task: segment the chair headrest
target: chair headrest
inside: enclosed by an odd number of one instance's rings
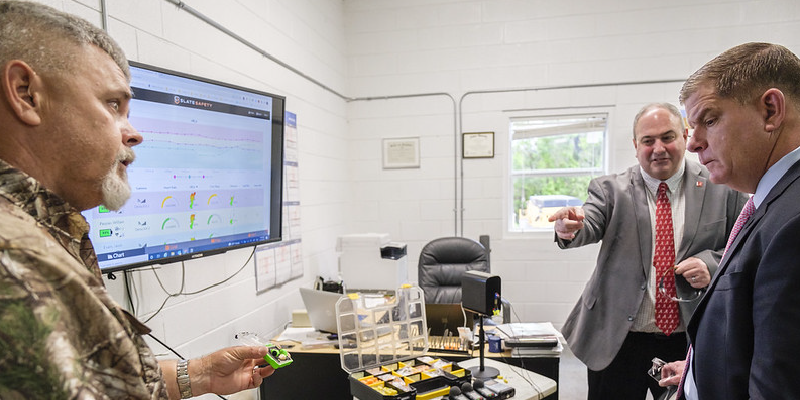
[[[419,260],[420,265],[443,264],[469,264],[488,260],[487,253],[483,245],[476,241],[468,238],[458,237],[445,237],[433,240],[424,246],[421,252]]]

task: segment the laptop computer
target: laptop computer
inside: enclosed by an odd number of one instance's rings
[[[457,328],[464,326],[471,327],[471,321],[472,313],[467,311],[462,311],[461,303],[448,303],[444,304],[426,303],[425,308],[427,325],[432,336],[443,336],[446,329],[451,334],[458,335]],[[469,324],[465,324],[465,313],[470,322]]]
[[[305,288],[300,288],[300,293],[308,314],[312,327],[318,331],[330,333],[337,333],[336,306],[337,301],[345,295],[337,293],[330,292]]]

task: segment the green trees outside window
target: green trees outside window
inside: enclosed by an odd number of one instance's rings
[[[595,177],[605,174],[605,143],[607,114],[574,115],[522,118],[513,118],[510,123],[510,184],[511,192],[509,197],[511,213],[509,231],[524,231],[552,229],[553,224],[546,221],[553,212],[566,205],[581,205],[585,199],[589,181]]]

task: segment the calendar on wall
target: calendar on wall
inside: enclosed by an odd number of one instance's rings
[[[286,112],[284,139],[284,154],[282,216],[282,238],[280,242],[267,244],[259,246],[255,249],[255,262],[256,290],[258,294],[289,281],[303,276],[302,242],[301,238],[299,181],[298,164],[298,151],[296,114]]]

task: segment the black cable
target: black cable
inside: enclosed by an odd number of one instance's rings
[[[123,274],[124,285],[126,290],[127,295],[130,308],[130,311],[132,315],[136,315],[135,308],[133,302],[133,298],[131,292],[129,277],[129,275],[128,271],[124,271]]]
[[[160,340],[150,333],[146,334],[165,348],[172,352],[174,354],[181,359],[186,359],[175,350]],[[219,398],[227,400],[227,398],[222,396],[218,394],[216,394]]]
[[[182,293],[185,295],[193,295],[198,294],[211,289],[220,285],[228,281],[240,273],[248,264],[253,257],[255,252],[255,246],[253,249],[249,257],[239,269],[230,276],[203,289],[193,292]]]
[[[128,270],[130,271],[125,271],[131,274],[131,278],[129,282],[130,286],[131,291],[132,290],[133,294],[132,299],[136,299],[136,303],[134,307],[137,308],[140,303],[139,300],[139,296],[135,281],[132,277],[132,271]]]
[[[185,288],[185,262],[181,262],[182,275],[181,276],[181,287],[177,293],[170,293],[164,286],[153,265],[150,268],[155,276],[162,290],[167,296],[159,307],[147,320],[142,322],[146,324],[148,322],[162,311],[167,302],[170,298],[182,295],[195,295],[211,289],[220,285],[228,281],[240,273],[248,264],[253,257],[255,252],[255,245],[248,258],[240,268],[230,276],[203,289],[193,292],[183,292]],[[176,351],[150,333],[146,334],[181,359],[185,358]],[[136,315],[133,308],[133,303],[127,274],[126,270],[125,279],[125,285],[128,295],[131,307],[132,314]],[[228,400],[224,396],[217,394],[215,395],[221,399]]]
[[[186,359],[175,350],[160,340],[151,333],[146,334],[149,336],[157,342],[162,346],[168,350],[181,359]]]
[[[204,292],[227,282],[243,271],[253,257],[255,252],[255,247],[254,245],[250,255],[248,258],[238,270],[228,277],[209,286],[194,292],[184,292],[185,286],[185,262],[181,262],[182,273],[181,280],[181,287],[177,293],[170,293],[164,286],[154,267],[150,268],[155,276],[162,290],[167,296],[159,307],[147,320],[143,321],[144,323],[148,322],[162,311],[169,299],[173,297],[195,295]]]
[[[159,284],[162,290],[167,296],[157,310],[148,318],[142,322],[146,324],[148,322],[161,312],[170,298],[179,296],[182,294],[185,287],[185,265],[183,261],[181,263],[181,269],[182,273],[181,278],[181,287],[177,293],[170,293],[164,286],[154,267],[151,266],[151,269]]]
[[[533,380],[519,372],[520,371],[513,371],[538,391],[537,399],[542,399],[542,391],[539,387]],[[511,309],[512,313],[516,318],[519,323],[522,323],[522,320],[516,312],[515,307],[511,306],[511,302],[506,299]],[[519,359],[521,368],[527,372],[534,372],[529,370],[525,366],[525,357],[520,357]],[[513,326],[511,326],[512,330],[512,334],[510,334],[497,327],[495,328],[504,334],[509,338],[513,336]],[[511,365],[505,357],[501,356],[501,359],[507,364]]]

